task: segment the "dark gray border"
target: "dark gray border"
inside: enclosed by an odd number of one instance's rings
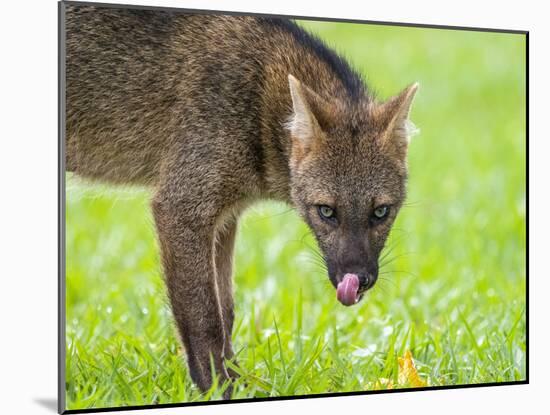
[[[146,409],[152,409],[257,402],[348,396],[443,390],[481,387],[529,384],[529,168],[529,31],[494,28],[487,28],[395,22],[320,17],[281,15],[212,10],[107,3],[95,2],[69,1],[62,0],[58,4],[58,154],[58,319],[58,414],[107,412]],[[477,384],[435,386],[419,388],[362,391],[259,398],[238,399],[222,401],[205,401],[164,404],[80,409],[70,410],[65,409],[66,401],[65,379],[66,361],[66,292],[65,211],[66,207],[65,172],[65,118],[66,114],[65,77],[65,5],[86,6],[94,6],[110,8],[170,11],[185,13],[265,16],[304,20],[411,27],[446,30],[473,31],[524,35],[526,44],[526,184],[526,352],[526,380],[506,382],[496,382]]]
[[[66,84],[65,55],[65,20],[66,2],[59,2],[58,5],[58,199],[58,303],[58,412],[62,414],[65,410],[66,391],[65,386],[66,354],[66,270],[65,231],[66,221],[65,211],[66,207],[65,178],[65,160],[66,104],[65,88]]]
[[[468,31],[488,32],[514,34],[527,34],[528,30],[520,30],[496,28],[469,27],[465,26],[442,25],[413,23],[393,22],[338,18],[307,16],[287,15],[262,13],[240,12],[223,10],[201,9],[193,9],[174,7],[151,6],[141,5],[106,3],[99,2],[65,1],[62,0],[63,3],[79,6],[93,6],[122,9],[149,10],[168,11],[197,14],[232,15],[240,16],[275,17],[303,20],[335,22],[364,24],[383,25],[438,29]]]

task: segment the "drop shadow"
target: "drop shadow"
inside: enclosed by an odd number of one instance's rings
[[[34,402],[43,407],[55,413],[57,413],[57,399],[49,398],[36,398],[35,397]]]

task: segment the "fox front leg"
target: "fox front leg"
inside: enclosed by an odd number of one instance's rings
[[[219,296],[219,290],[216,279],[214,259],[214,230],[215,218],[204,214],[209,211],[205,206],[198,215],[192,214],[196,211],[181,199],[174,200],[174,194],[160,192],[155,197],[152,205],[159,239],[167,289],[177,327],[187,354],[188,364],[191,377],[195,384],[204,392],[211,387],[213,371],[219,378],[220,384],[229,379],[224,363],[227,340],[226,328]],[[224,392],[224,398],[229,399],[231,394],[231,386]]]
[[[216,274],[218,283],[220,303],[224,321],[225,333],[224,354],[227,359],[232,359],[233,353],[231,340],[234,317],[234,308],[232,282],[233,266],[233,255],[237,226],[237,217],[231,217],[220,225],[216,231],[215,258]],[[238,377],[234,371],[229,369],[228,372],[232,378]]]

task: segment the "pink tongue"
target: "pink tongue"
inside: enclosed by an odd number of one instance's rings
[[[343,305],[350,306],[357,302],[357,294],[359,286],[359,279],[357,275],[349,273],[345,274],[343,280],[338,284],[337,289],[337,298]]]

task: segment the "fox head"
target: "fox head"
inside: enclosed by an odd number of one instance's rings
[[[358,104],[341,101],[337,98],[325,99],[289,74],[289,83],[292,100],[293,112],[287,126],[291,136],[290,173],[292,201],[301,215],[313,231],[324,257],[331,282],[337,289],[337,298],[345,305],[352,305],[361,299],[365,291],[373,287],[378,277],[378,258],[406,195],[407,166],[406,161],[408,143],[415,126],[409,121],[410,107],[419,84],[413,84],[394,97],[383,103],[377,103],[370,100]]]

